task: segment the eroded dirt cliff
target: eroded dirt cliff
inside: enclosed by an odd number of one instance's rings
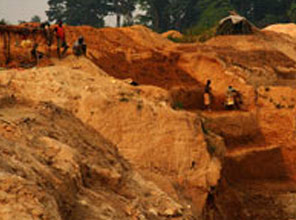
[[[295,40],[293,36],[269,29],[247,36],[224,36],[216,37],[203,44],[176,44],[144,27],[95,29],[90,27],[67,27],[67,38],[69,43],[73,43],[79,35],[84,35],[89,48],[88,58],[78,58],[70,56],[60,61],[54,58],[54,47],[50,63],[54,66],[27,70],[17,69],[1,71],[0,82],[3,92],[8,91],[18,100],[27,99],[34,103],[44,102],[53,105],[81,121],[83,126],[92,127],[94,133],[100,134],[114,144],[120,153],[142,177],[129,174],[125,182],[126,189],[122,189],[129,200],[120,204],[119,209],[115,208],[116,218],[132,218],[130,213],[137,213],[149,219],[165,216],[173,217],[178,215],[180,219],[194,218],[213,219],[296,219],[295,204],[296,149],[295,142],[295,87],[296,59]],[[163,205],[147,206],[154,199],[158,198],[159,194],[151,193],[156,196],[145,200],[145,205],[139,202],[139,207],[127,213],[121,210],[121,204],[138,204],[137,200],[129,199],[130,180],[137,185],[136,197],[140,198],[148,180],[153,181],[154,190],[166,196]],[[224,111],[223,106],[227,85],[232,85],[242,93],[243,103],[240,111]],[[215,98],[211,113],[202,109],[202,95],[204,85],[208,79],[212,80],[213,93]],[[51,204],[56,203],[57,213],[63,213],[57,197],[52,197]],[[100,179],[89,177],[92,184],[102,184]],[[115,200],[121,198],[117,191],[111,193]],[[85,210],[78,207],[74,213],[84,213]],[[132,80],[141,85],[135,86],[128,84]],[[134,173],[127,164],[126,173]],[[114,182],[112,174],[101,171],[107,176],[111,176]],[[67,128],[71,128],[76,126],[68,124]],[[111,163],[110,170],[115,169]],[[121,176],[123,171],[117,171]],[[123,163],[124,159],[117,159]],[[47,192],[47,188],[40,188]],[[84,161],[79,157],[78,161]]]

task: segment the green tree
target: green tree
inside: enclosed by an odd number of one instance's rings
[[[237,0],[232,0],[230,1],[233,6],[239,13],[247,18],[258,26],[263,27],[269,24],[274,23],[279,23],[288,22],[290,21],[289,14],[289,9],[291,8],[292,4],[293,1],[289,0],[251,0],[247,1]]]
[[[121,18],[124,17],[124,22],[123,20],[124,25],[132,25],[133,23],[133,17],[132,13],[135,9],[136,4],[136,0],[113,0],[112,5],[112,14],[113,12],[116,16],[116,26],[119,27],[120,27],[122,23]]]
[[[216,23],[220,19],[228,14],[228,10],[232,10],[229,0],[138,0],[142,10],[145,11],[145,14],[139,18],[140,22],[144,22],[144,24],[148,25],[155,30],[160,32],[165,31],[169,29],[184,30],[189,28],[193,26],[200,28],[201,27],[209,27]]]
[[[18,20],[18,23],[21,24],[27,23],[27,21],[23,20]]]
[[[61,20],[68,24],[73,25],[90,25],[96,27],[100,27],[104,26],[104,17],[112,11],[111,2],[110,0],[48,0],[49,9],[46,13],[48,17],[49,21],[56,21]]]
[[[146,13],[143,15],[139,16],[139,22],[144,24],[152,28],[157,31],[164,31],[168,29],[169,25],[169,16],[168,12],[169,0],[139,0],[140,8],[140,9],[144,11]]]
[[[65,21],[66,19],[66,12],[67,10],[66,5],[66,1],[64,0],[49,0],[48,2],[49,8],[50,9],[46,11],[46,15],[47,15],[49,21]]]
[[[41,22],[41,18],[37,15],[36,15],[31,18],[31,22],[41,23],[39,22]]]
[[[228,16],[230,11],[234,8],[233,7],[230,3],[229,0],[199,0],[194,7],[195,8],[195,12],[198,16],[195,24],[193,30],[193,32],[199,33],[204,31],[218,24],[219,20],[220,20],[226,16]]]
[[[9,22],[3,18],[0,20],[0,25],[7,25]]]
[[[287,11],[287,14],[290,21],[295,23],[296,21],[296,1],[292,1]]]

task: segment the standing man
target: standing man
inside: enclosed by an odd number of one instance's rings
[[[58,27],[55,28],[56,35],[57,41],[57,53],[59,58],[61,59],[65,54],[68,48],[69,48],[66,42],[65,31],[63,26],[63,22],[61,21],[59,21]],[[60,50],[61,49],[62,46],[64,48],[62,54]]]
[[[48,47],[48,57],[50,57],[51,50],[51,46],[53,41],[53,33],[50,27],[50,23],[47,21],[42,23],[41,23],[40,27],[43,32],[43,34],[46,40],[46,43]]]
[[[227,110],[233,110],[235,107],[235,90],[232,86],[228,86],[228,88],[226,92],[225,108]]]
[[[37,67],[39,65],[39,61],[42,57],[43,59],[44,54],[41,52],[37,50],[37,49],[39,45],[36,43],[35,43],[31,51],[31,55],[34,59],[36,63]]]
[[[210,108],[210,106],[212,102],[212,97],[213,97],[210,84],[211,84],[211,80],[207,80],[207,83],[204,90],[203,98],[204,104],[204,109],[206,110],[210,110],[208,111],[212,110]]]

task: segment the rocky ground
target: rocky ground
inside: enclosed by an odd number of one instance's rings
[[[282,27],[273,27],[248,36],[218,36],[202,44],[176,44],[140,25],[127,28],[116,28],[96,29],[89,27],[67,27],[67,40],[72,44],[81,33],[85,36],[89,49],[87,58],[77,58],[70,55],[60,61],[56,59],[53,47],[51,57],[43,60],[39,67],[27,70],[20,68],[5,69],[0,72],[1,98],[0,118],[2,124],[0,148],[1,171],[5,180],[0,188],[0,212],[4,219],[181,219],[272,219],[287,220],[296,219],[295,202],[296,159],[295,124],[295,106],[296,42],[292,34],[282,33]],[[224,111],[222,104],[228,84],[239,89],[243,97],[243,105],[240,111]],[[201,110],[203,86],[211,78],[215,101],[211,112]],[[26,59],[25,52],[13,47],[14,68],[19,65],[18,61]],[[131,80],[138,82],[139,86],[130,85]],[[19,36],[13,36],[12,40],[17,40]]]

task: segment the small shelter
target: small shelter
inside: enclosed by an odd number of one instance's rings
[[[229,16],[224,18],[225,19],[220,20],[219,25],[216,31],[216,35],[240,35],[253,34],[255,29],[255,28],[246,18],[236,14],[234,14]]]
[[[0,37],[2,37],[3,41],[3,51],[5,59],[5,63],[8,64],[11,60],[11,41],[12,35],[17,35],[26,36],[32,38],[34,42],[35,42],[37,35],[43,36],[43,31],[39,28],[25,27],[21,27],[9,25],[0,25]]]

